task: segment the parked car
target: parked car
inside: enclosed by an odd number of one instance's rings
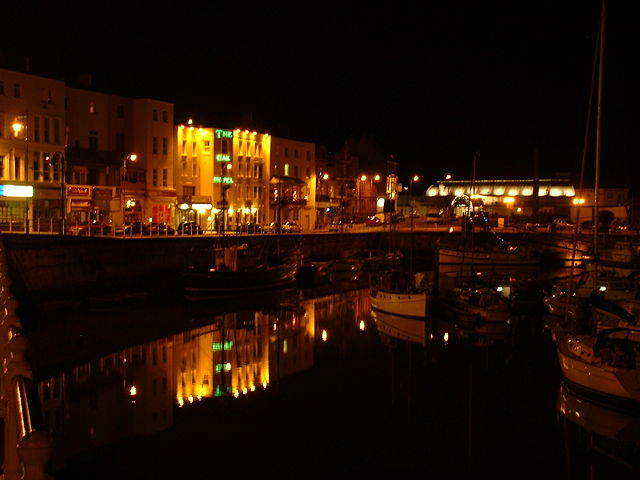
[[[137,221],[126,223],[118,227],[116,227],[115,232],[116,235],[132,236],[133,235],[149,235],[149,225],[143,222]]]
[[[426,223],[432,223],[436,224],[441,222],[441,218],[440,214],[436,213],[427,213],[425,219],[426,219]]]
[[[203,230],[199,225],[192,221],[186,221],[188,222],[183,222],[178,225],[177,231],[178,235],[194,235],[198,234],[199,235],[203,234]]]
[[[297,222],[293,221],[288,221],[282,226],[282,231],[288,233],[299,233],[301,232],[301,228],[299,224]]]
[[[84,222],[82,223],[69,225],[66,229],[66,234],[76,236],[89,236],[107,234],[111,233],[111,226],[102,223],[96,222]]]
[[[255,223],[246,223],[239,226],[239,233],[250,233],[248,234],[262,233],[263,231],[263,227]]]
[[[382,224],[382,222],[379,217],[378,217],[374,215],[367,217],[367,218],[364,223],[365,223],[365,226],[377,226]]]
[[[575,226],[571,221],[565,218],[558,218],[554,219],[552,224],[555,228],[556,229],[560,230],[574,228]]]
[[[176,232],[175,228],[169,224],[165,222],[157,222],[149,224],[149,231],[150,235],[160,235],[158,236],[167,235],[174,235]]]

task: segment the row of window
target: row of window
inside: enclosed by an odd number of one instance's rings
[[[22,89],[20,84],[14,82],[13,87],[13,96],[16,98],[21,98]],[[0,95],[6,95],[5,88],[5,84],[4,80],[0,80]]]
[[[22,139],[28,138],[33,141],[40,143],[46,143],[61,144],[61,126],[60,119],[33,115],[33,132],[28,132],[23,123],[26,125],[27,118],[25,117],[15,122],[9,121],[5,121],[5,115],[0,114],[0,138],[6,137],[8,128],[13,129],[14,125],[19,125],[20,129],[14,129],[10,136]]]
[[[20,156],[14,156],[13,162],[10,162],[6,155],[0,155],[0,179],[7,180],[22,180],[45,181],[60,181],[60,166],[52,164],[52,154],[44,152],[32,152],[32,170],[26,172],[22,170],[27,167]]]
[[[162,180],[161,178],[162,183],[161,186],[163,187],[167,187],[168,185],[168,169],[163,167],[162,172]],[[159,186],[158,180],[158,173],[159,173],[157,168],[153,168],[152,171],[152,185],[155,187]]]
[[[300,157],[299,153],[300,153],[298,149],[294,149],[293,152],[293,158],[295,159],[299,159]],[[289,147],[284,147],[284,157],[289,158],[290,154],[290,152]],[[305,157],[307,161],[311,161],[311,154],[308,150],[304,152],[306,154]],[[279,154],[279,150],[274,153]]]

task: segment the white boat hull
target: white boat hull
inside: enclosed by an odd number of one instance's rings
[[[566,346],[564,340],[560,339],[557,344],[557,351],[562,374],[566,380],[584,389],[600,394],[631,401],[640,402],[640,372],[636,369],[628,369],[587,362],[573,355]]]
[[[419,291],[407,293],[392,292],[378,289],[371,289],[370,294],[372,308],[386,313],[414,318],[424,318],[426,314],[427,300],[427,293],[423,291]]]

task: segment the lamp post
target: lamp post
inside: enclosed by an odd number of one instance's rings
[[[137,161],[137,156],[134,152],[130,154],[123,157],[122,177],[121,182],[121,200],[122,216],[123,214],[122,221],[123,226],[126,220],[125,215],[126,208],[125,197],[125,191],[126,173],[127,163],[129,160],[133,162]]]
[[[412,191],[413,183],[417,182],[420,179],[418,175],[413,175],[411,179],[410,178],[409,191],[409,196],[410,218],[410,231],[413,232],[414,230],[414,211],[412,197]]]
[[[25,180],[28,180],[28,167],[29,163],[28,152],[28,118],[26,114],[20,114],[16,122],[13,123],[12,128],[14,132],[14,137],[17,138],[19,133],[24,130],[25,152]],[[29,234],[29,200],[25,198],[25,234]],[[19,171],[14,172],[16,177],[19,177]]]

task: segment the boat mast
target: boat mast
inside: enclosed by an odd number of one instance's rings
[[[600,32],[598,72],[598,86],[597,105],[596,128],[595,175],[594,198],[594,271],[594,287],[597,280],[597,274],[598,256],[597,241],[599,226],[599,214],[598,210],[599,206],[600,170],[601,156],[601,134],[602,114],[603,92],[603,74],[605,35],[606,0],[602,0],[602,6],[600,22]]]

